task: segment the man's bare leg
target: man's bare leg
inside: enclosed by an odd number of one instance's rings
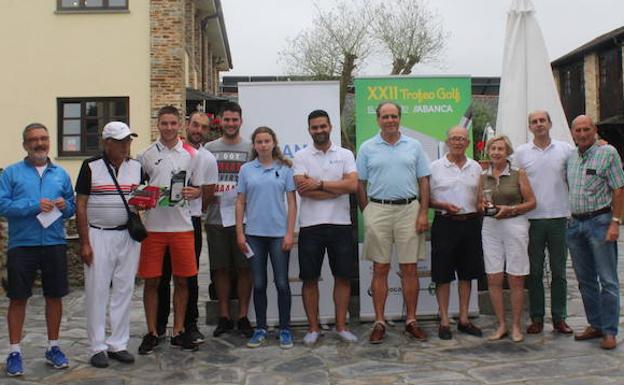
[[[450,323],[448,313],[449,302],[450,292],[450,283],[442,283],[436,285],[436,295],[439,309],[440,323],[441,326],[448,327]]]
[[[188,300],[188,277],[173,276],[174,285],[173,304],[174,312],[173,335],[175,336],[184,330],[185,313]]]
[[[247,317],[249,306],[252,288],[252,276],[250,268],[238,268],[238,277],[237,290],[239,301],[239,318]]]
[[[419,290],[419,284],[417,270],[417,263],[410,263],[408,264],[400,264],[401,280],[403,295],[406,308],[406,323],[411,323],[411,321],[416,321],[416,313]]]
[[[221,317],[230,318],[229,309],[230,287],[230,274],[228,268],[222,268],[214,270],[215,288],[218,301],[219,315]]]
[[[149,333],[157,337],[157,319],[158,297],[157,293],[158,289],[159,282],[159,278],[147,278],[144,283],[144,292],[143,296],[144,308],[148,332]]]
[[[302,291],[303,303],[309,324],[308,331],[311,332],[320,332],[320,324],[318,315],[319,313],[319,300],[318,279],[308,280],[304,281]]]
[[[371,284],[373,302],[376,322],[384,323],[384,317],[385,305],[388,289],[388,276],[390,268],[390,264],[388,263],[384,264],[375,262],[373,264],[373,278]]]
[[[21,340],[22,336],[24,322],[27,302],[27,299],[10,299],[9,306],[7,314],[7,320],[9,335],[10,344],[19,344]]]
[[[349,280],[344,278],[335,277],[334,288],[333,294],[335,307],[336,327],[336,331],[339,332],[346,330],[346,320],[350,297],[351,289],[351,284]]]
[[[53,341],[59,339],[59,333],[62,315],[62,298],[56,298],[46,297],[45,299],[46,305],[45,309],[46,313],[46,320],[48,339]]]

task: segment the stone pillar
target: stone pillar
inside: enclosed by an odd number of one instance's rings
[[[205,90],[210,93],[217,94],[214,92],[213,69],[213,58],[212,49],[208,38],[206,33],[205,44],[206,55],[205,62],[205,68],[202,69],[205,71]]]
[[[194,12],[192,17],[193,29],[193,64],[195,75],[195,82],[194,87],[199,89],[203,89],[202,78],[202,73],[203,69],[201,68],[202,64],[201,53],[202,55],[201,46],[202,42],[201,35],[201,21],[197,13],[198,12]]]
[[[600,120],[599,101],[599,59],[597,53],[590,53],[584,57],[584,75],[586,116],[587,115],[592,118],[592,120],[596,122]]]
[[[212,60],[211,63],[210,73],[211,77],[213,93],[218,94],[219,76],[218,66],[218,62],[219,58],[214,55],[211,55]]]
[[[150,51],[151,67],[150,71],[152,139],[156,139],[158,135],[156,125],[158,109],[166,105],[172,105],[180,109],[181,113],[185,113],[186,96],[184,80],[185,76],[184,56],[185,26],[184,12],[185,8],[184,0],[150,0]]]
[[[186,87],[197,88],[196,81],[197,80],[195,62],[195,50],[194,48],[196,44],[195,40],[194,29],[195,0],[185,0],[185,4],[184,21],[185,25],[184,46],[188,57],[187,72],[188,70]]]

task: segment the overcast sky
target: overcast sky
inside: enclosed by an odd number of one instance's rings
[[[311,25],[311,20],[315,12],[312,0],[222,0],[226,25],[233,61],[234,69],[221,75],[284,75],[283,65],[278,62],[278,52],[284,49],[287,38],[293,38],[301,30]],[[461,74],[476,76],[500,76],[507,12],[512,0],[428,0],[429,8],[438,12],[442,19],[446,30],[450,35],[442,62],[443,67],[417,66],[413,69],[415,74],[432,74],[436,73]],[[542,29],[547,48],[552,61],[598,36],[624,25],[624,0],[533,0],[538,20]],[[379,60],[371,61],[360,73],[364,75],[379,75],[388,74],[390,67],[389,61]],[[334,0],[316,0],[321,7],[330,7]]]

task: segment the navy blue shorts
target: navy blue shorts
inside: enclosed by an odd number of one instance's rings
[[[60,298],[64,296],[68,293],[67,260],[67,245],[54,245],[50,246],[20,247],[15,247],[7,251],[7,262],[8,286],[7,297],[11,299],[28,299],[32,294],[32,287],[37,271],[40,270],[41,274],[43,293],[44,297],[56,298]]]
[[[325,252],[327,251],[330,267],[333,275],[340,278],[351,279],[355,274],[357,263],[353,241],[353,229],[351,225],[341,225],[323,224],[300,228],[299,234],[298,245],[299,264],[300,272],[299,277],[303,280],[314,280],[320,278]]]

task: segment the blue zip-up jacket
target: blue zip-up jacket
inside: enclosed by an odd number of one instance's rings
[[[8,249],[23,246],[43,246],[66,244],[64,223],[64,219],[72,217],[75,212],[75,200],[70,178],[66,170],[50,162],[41,177],[37,170],[27,159],[22,161],[11,165],[5,169],[0,177],[0,216],[7,217],[9,228],[9,236]],[[58,219],[47,228],[43,228],[36,217],[40,212],[40,199],[45,198],[54,200],[62,196],[65,201],[65,208],[62,212],[62,217]]]

